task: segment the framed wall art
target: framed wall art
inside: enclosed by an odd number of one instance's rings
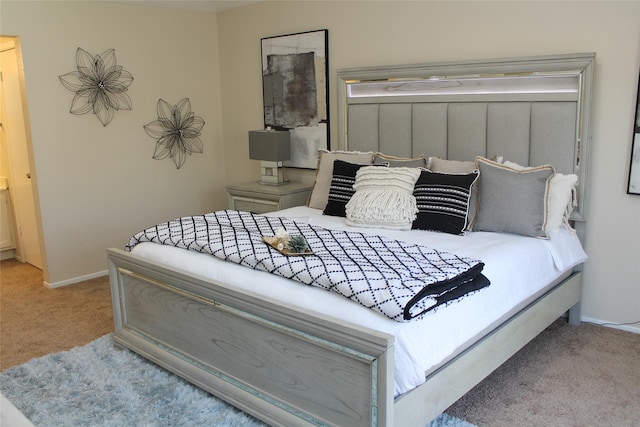
[[[628,186],[627,193],[640,195],[640,72],[639,74],[638,89],[636,99],[636,106],[634,123],[633,130],[634,128],[630,164]]]
[[[289,160],[284,162],[285,166],[298,168],[315,169],[317,165],[317,153],[319,149],[326,149],[330,148],[328,76],[328,29],[265,38],[261,38],[263,94],[264,119],[265,127],[277,130],[289,130],[290,134],[291,155]]]

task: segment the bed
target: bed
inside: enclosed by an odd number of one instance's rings
[[[134,351],[271,425],[423,426],[447,408],[560,316],[566,315],[572,325],[580,322],[581,266],[586,257],[578,240],[586,220],[590,99],[595,54],[575,54],[540,57],[337,70],[339,150],[321,153],[315,187],[308,205],[260,216],[259,221],[289,221],[297,226],[373,235],[411,244],[424,245],[464,257],[481,258],[490,284],[412,320],[397,321],[335,293],[175,246],[136,241],[128,250],[110,248],[108,254],[117,344]],[[382,228],[350,222],[349,217],[324,214],[332,189],[316,190],[332,176],[333,160],[370,155],[366,170],[381,157],[387,168],[421,161],[444,175],[463,175],[456,168],[471,161],[480,171],[479,200],[490,200],[489,185],[482,189],[483,178],[497,177],[504,172],[518,178],[538,173],[539,165],[553,164],[555,174],[574,175],[579,183],[570,190],[571,216],[542,238],[495,230],[501,210],[489,213],[480,202],[478,229],[469,230],[466,222],[460,235],[444,232]],[[512,225],[519,229],[525,221],[518,219]]]

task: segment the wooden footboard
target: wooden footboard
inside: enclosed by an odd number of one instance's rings
[[[134,351],[241,409],[272,425],[323,425],[354,426],[391,425],[393,398],[393,336],[305,313],[239,292],[224,285],[169,270],[157,264],[116,249],[109,249],[108,254],[116,331],[114,341],[119,345]]]
[[[169,269],[122,250],[108,249],[108,256],[116,331],[114,339],[116,344],[130,349],[248,413],[272,425],[301,426],[307,425],[423,427],[483,379],[570,308],[577,310],[581,291],[581,272],[575,273],[450,360],[428,376],[424,384],[394,400],[394,337],[387,334],[297,310],[296,308],[242,293],[225,285]]]

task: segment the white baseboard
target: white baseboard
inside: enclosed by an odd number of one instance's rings
[[[107,269],[103,271],[94,273],[87,275],[74,278],[52,283],[44,282],[43,283],[44,286],[51,289],[69,285],[95,278],[106,276],[108,273]]]
[[[0,260],[6,260],[15,258],[15,249],[8,249],[0,251]]]
[[[603,326],[630,332],[640,334],[640,323],[632,324],[622,324],[596,319],[585,317],[581,317],[581,321],[585,322]]]

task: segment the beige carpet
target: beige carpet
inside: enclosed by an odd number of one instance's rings
[[[107,276],[55,289],[49,289],[43,286],[43,278],[41,270],[14,260],[5,260],[0,263],[0,370],[23,363],[35,357],[66,350],[89,342],[114,330],[109,283]]]
[[[640,335],[595,325],[584,324],[579,327],[570,326],[560,319],[495,372],[446,411],[450,414],[481,426],[495,427],[510,426],[640,427]],[[0,369],[23,363],[33,358],[83,345],[114,330],[108,278],[104,277],[52,290],[43,287],[41,271],[10,259],[0,263]]]
[[[640,335],[585,323],[578,327],[568,325],[564,320],[560,319],[553,324],[466,395],[448,409],[447,413],[464,419],[480,426],[505,427],[521,426],[610,427],[631,427],[640,426]]]

